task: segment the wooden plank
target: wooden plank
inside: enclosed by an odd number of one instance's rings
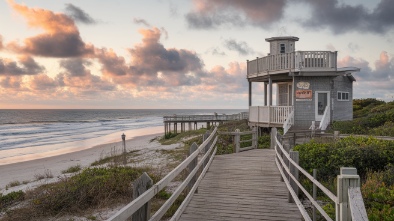
[[[153,185],[153,181],[145,171],[138,179],[133,182],[133,201],[137,198],[147,190]],[[132,220],[135,221],[144,221],[149,219],[150,217],[151,206],[149,201],[132,215]]]
[[[180,218],[180,220],[301,220],[301,215],[296,205],[288,202],[288,191],[284,183],[280,181],[280,175],[275,163],[275,150],[255,150],[227,155],[216,156],[204,178],[199,185],[199,192],[194,194],[189,204]]]

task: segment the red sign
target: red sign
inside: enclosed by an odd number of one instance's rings
[[[296,90],[296,99],[312,99],[312,90]]]

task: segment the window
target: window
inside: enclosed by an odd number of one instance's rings
[[[285,53],[285,44],[280,44],[280,53]]]
[[[338,91],[337,98],[338,101],[349,101],[349,92],[342,92]]]

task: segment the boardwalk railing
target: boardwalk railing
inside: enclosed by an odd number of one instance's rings
[[[300,172],[325,194],[330,199],[335,203],[336,214],[335,221],[368,220],[360,189],[360,178],[355,168],[350,168],[342,167],[340,170],[340,175],[338,176],[337,197],[329,190],[320,183],[304,169],[298,165],[298,152],[294,153],[295,151],[286,152],[278,138],[278,136],[274,136],[275,138],[276,164],[288,189],[292,199],[298,207],[304,219],[308,221],[312,221],[312,220],[298,197],[298,189],[300,189],[314,206],[326,220],[332,221],[331,217],[327,214],[319,204],[298,181],[298,173]]]
[[[274,124],[278,124],[283,125],[290,115],[293,110],[293,106],[250,106],[249,109],[249,122],[253,123]]]
[[[240,132],[239,128],[234,131],[236,132],[220,132],[220,135],[230,135],[234,136],[234,145],[235,149],[234,152],[236,153],[253,149],[257,149],[258,145],[258,134],[257,127],[255,127],[251,130],[253,131],[248,131]],[[247,139],[249,140],[242,139],[242,135],[243,137],[245,135],[252,135],[252,139]],[[241,144],[244,143],[251,143],[251,146],[241,148]]]
[[[188,187],[189,192],[183,202],[174,215],[171,220],[178,220],[183,211],[190,200],[193,192],[196,191],[199,184],[210,165],[216,153],[217,131],[217,127],[213,131],[198,148],[196,144],[194,143],[191,148],[196,147],[188,157],[173,170],[162,179],[147,190],[137,198],[128,204],[107,220],[112,221],[123,221],[129,218],[139,209],[147,203],[158,193],[162,190],[176,177],[185,169],[189,167],[189,173],[187,177],[177,188],[171,196],[153,216],[148,220],[160,220],[167,211],[186,187]],[[204,153],[201,159],[197,160],[200,153]],[[202,172],[198,175],[198,170],[200,172],[202,168]]]
[[[242,112],[238,114],[224,115],[226,114],[218,115],[217,114],[211,115],[179,115],[167,116],[163,116],[163,121],[166,122],[188,122],[197,121],[195,122],[202,121],[220,121],[239,120],[248,119],[248,112]]]

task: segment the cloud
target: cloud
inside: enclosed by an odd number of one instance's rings
[[[284,9],[287,1],[285,0],[277,0],[273,1],[269,0],[250,0],[246,1],[230,0],[193,0],[194,9],[185,16],[188,23],[189,27],[199,29],[205,29],[216,28],[222,25],[228,25],[243,26],[247,24],[260,27],[269,27],[275,22],[279,21],[283,16]]]
[[[207,88],[205,90],[213,91],[223,93],[245,93],[248,87],[248,83],[245,78],[246,68],[246,63],[232,62],[228,64],[228,68],[221,66],[216,66],[209,71],[207,76],[203,80],[202,88],[203,87]]]
[[[251,48],[249,47],[247,43],[243,41],[237,42],[237,41],[233,39],[229,39],[224,41],[224,45],[225,45],[227,49],[234,51],[236,51],[241,55],[248,55],[253,54],[256,52]]]
[[[22,80],[21,76],[4,76],[0,75],[0,85],[2,88],[9,89],[13,90],[11,89],[17,90],[21,88],[21,84]],[[8,96],[12,96],[12,94],[8,94]]]
[[[66,8],[67,14],[77,22],[80,22],[86,24],[95,24],[98,22],[94,19],[88,14],[80,8],[70,3],[68,4],[66,4]]]
[[[41,66],[37,63],[35,61],[32,57],[28,56],[22,56],[19,58],[19,62],[16,62],[8,59],[4,59],[0,58],[0,76],[16,76],[31,75],[35,75],[39,73],[41,73],[46,69],[42,66]]]
[[[1,34],[0,37],[0,50],[2,50],[4,46],[3,45],[3,38]]]
[[[90,71],[87,69],[86,69],[85,65],[89,65],[92,63],[88,61],[78,58],[71,58],[73,59],[69,59],[60,61],[60,66],[66,70],[70,75],[71,76],[85,76],[90,75]]]
[[[7,45],[7,47],[15,52],[25,54],[47,57],[56,57],[60,58],[71,57],[77,57],[92,54],[93,50],[93,46],[85,44],[80,37],[79,32],[73,20],[65,14],[57,13],[47,10],[37,8],[33,9],[26,6],[17,4],[13,1],[8,1],[14,10],[26,18],[29,26],[43,29],[45,33],[32,37],[24,39],[24,45],[20,45],[16,42],[12,42]]]
[[[204,74],[203,70],[203,63],[196,53],[185,49],[165,48],[160,42],[160,38],[162,33],[160,29],[156,28],[150,29],[141,29],[139,33],[143,36],[142,43],[136,45],[129,50],[132,60],[127,64],[124,58],[117,55],[112,50],[102,49],[96,50],[97,57],[102,65],[102,71],[105,76],[112,79],[119,84],[128,84],[140,87],[145,86],[155,86],[159,85],[168,86],[175,86],[194,85],[200,83],[200,77]]]
[[[380,54],[379,59],[375,61],[374,65],[375,67],[373,70],[368,62],[362,59],[358,59],[348,56],[338,61],[338,66],[352,66],[361,68],[361,71],[359,73],[355,73],[354,76],[357,80],[355,84],[355,95],[359,97],[376,97],[382,99],[389,100],[393,100],[394,91],[394,87],[391,85],[394,85],[394,58],[390,57],[387,52],[383,51]]]
[[[381,0],[376,7],[370,12],[367,8],[362,5],[351,6],[343,3],[341,4],[336,0],[301,0],[308,3],[311,7],[311,17],[303,22],[303,25],[308,28],[316,29],[325,28],[329,28],[334,34],[340,34],[352,31],[363,32],[385,33],[394,27],[394,16],[392,12],[394,11],[394,5],[391,0]]]
[[[360,48],[358,44],[350,42],[348,45],[348,47],[351,52],[355,52],[359,50],[359,48]]]
[[[144,19],[138,18],[134,18],[133,21],[135,24],[141,24],[149,28],[150,27],[152,26]]]

